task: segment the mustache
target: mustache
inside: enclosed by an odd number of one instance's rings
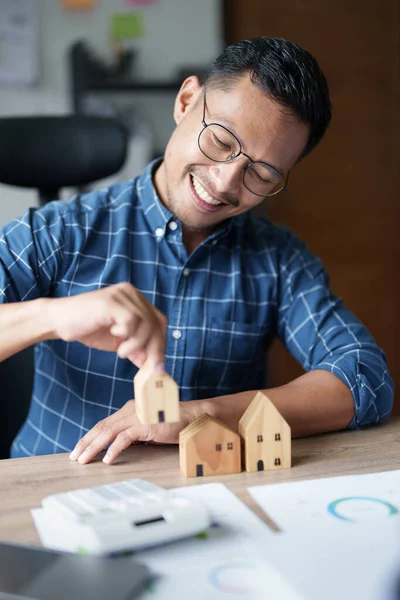
[[[219,193],[214,190],[213,185],[203,174],[199,177],[196,173],[196,167],[193,165],[189,165],[186,169],[187,174],[195,175],[196,178],[202,185],[204,181],[204,187],[210,191],[210,195],[217,200],[226,204],[229,204],[235,207],[239,206],[239,199],[235,196],[228,193]]]

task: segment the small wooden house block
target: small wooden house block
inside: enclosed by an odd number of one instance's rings
[[[161,375],[154,373],[153,369],[149,361],[146,361],[134,378],[134,393],[136,413],[140,421],[144,424],[156,424],[164,422],[180,422],[180,414],[179,391],[176,383],[166,372]]]
[[[259,391],[239,421],[239,432],[243,440],[245,456],[245,470],[249,472],[287,468],[291,468],[291,429],[269,398]]]
[[[241,469],[241,444],[239,435],[216,419],[205,413],[180,432],[179,440],[180,469],[186,477],[193,477],[239,473]]]

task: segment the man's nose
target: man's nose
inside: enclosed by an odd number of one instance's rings
[[[239,157],[228,163],[218,163],[209,167],[209,174],[213,185],[218,193],[223,194],[228,194],[233,195],[238,193],[243,182],[243,171],[245,167],[244,157]]]

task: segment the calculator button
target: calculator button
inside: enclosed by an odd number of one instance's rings
[[[108,500],[115,500],[117,496],[117,494],[110,488],[106,486],[101,486],[93,488],[93,491],[100,495],[102,497]]]
[[[138,479],[132,479],[134,480],[130,480],[126,481],[126,484],[141,493],[156,492],[160,491],[160,487],[147,481],[142,480]]]
[[[87,510],[85,507],[71,499],[65,493],[54,498],[54,502],[53,506],[61,505],[63,508],[65,510],[74,517],[86,517],[90,515],[91,511]]]
[[[148,507],[151,502],[147,497],[139,494],[135,495],[133,495],[128,498],[127,497],[127,501],[131,503],[131,507],[133,505],[139,507]]]
[[[108,507],[109,501],[105,499],[100,495],[92,490],[88,489],[83,489],[73,492],[69,492],[69,497],[75,501],[81,503],[86,509],[92,513],[99,511]]]
[[[140,492],[134,490],[131,486],[127,485],[124,483],[117,483],[112,486],[113,491],[114,491],[119,495],[125,498],[125,497],[130,496],[134,493],[138,493]]]
[[[124,512],[128,510],[130,508],[129,504],[125,501],[114,500],[109,503],[109,508],[116,510],[120,512]]]
[[[142,495],[138,494],[133,494],[128,497],[125,498],[126,501],[134,505],[140,506],[144,506],[148,503],[148,499]]]

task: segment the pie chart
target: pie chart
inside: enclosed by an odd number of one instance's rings
[[[365,496],[350,496],[337,499],[332,502],[328,505],[328,513],[339,520],[356,523],[357,522],[388,518],[399,513],[399,509],[395,505],[380,498]]]
[[[209,574],[209,581],[214,588],[223,593],[234,595],[241,597],[251,596],[256,589],[257,581],[260,576],[257,568],[252,566],[250,563],[233,562],[222,564],[214,568]]]

